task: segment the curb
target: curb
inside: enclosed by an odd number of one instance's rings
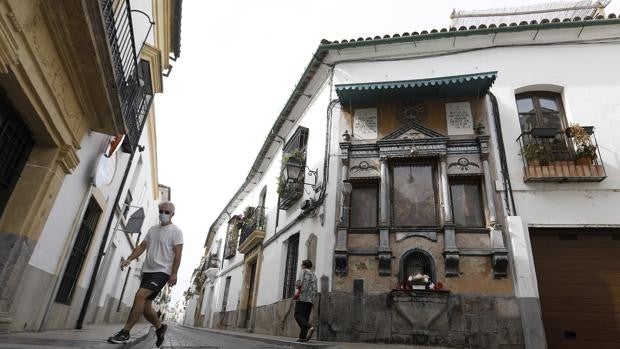
[[[207,328],[202,328],[189,326],[177,323],[176,325],[184,328],[229,336],[244,339],[249,339],[266,343],[290,347],[297,349],[320,349],[329,348],[338,344],[336,343],[315,341],[303,343],[297,342],[292,338],[289,340],[270,338],[266,338],[258,336],[231,331],[215,330]]]
[[[151,326],[148,331],[147,330],[145,334],[138,337],[133,340],[130,341],[122,344],[122,345],[116,348],[120,349],[128,349],[133,347],[134,346],[139,344],[148,338],[151,333],[154,333],[154,328]]]

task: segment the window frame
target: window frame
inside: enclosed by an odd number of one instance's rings
[[[450,176],[448,179],[449,188],[450,192],[450,205],[455,226],[458,229],[463,229],[472,228],[476,229],[485,228],[487,222],[485,194],[484,190],[483,182],[483,178],[480,176]],[[478,187],[478,191],[480,202],[479,207],[482,219],[481,225],[477,226],[465,225],[459,225],[457,221],[456,213],[454,209],[454,197],[452,189],[452,184],[476,184]]]
[[[515,95],[515,103],[517,107],[518,120],[520,126],[521,132],[529,132],[529,130],[523,130],[521,127],[521,113],[518,108],[518,104],[517,101],[525,97],[528,97],[532,99],[532,101],[535,113],[535,117],[538,124],[538,128],[545,127],[541,124],[542,114],[540,100],[541,97],[546,98],[553,98],[556,103],[558,107],[558,112],[560,115],[560,122],[563,131],[568,127],[568,123],[563,105],[562,95],[560,93],[548,91],[529,91],[521,93]]]
[[[286,256],[284,268],[284,277],[283,290],[282,295],[283,299],[291,298],[295,292],[295,288],[297,272],[297,268],[299,257],[299,249],[300,235],[301,234],[297,233],[290,236],[287,240],[288,241],[287,246]]]
[[[83,268],[88,256],[92,242],[98,228],[100,219],[103,213],[103,209],[97,201],[95,197],[91,196],[83,215],[79,229],[73,242],[69,258],[64,268],[59,287],[55,297],[55,302],[61,304],[70,305]]]
[[[240,232],[240,228],[238,226],[239,221],[238,216],[233,216],[228,223],[226,234],[226,239],[224,248],[223,259],[228,259],[233,258],[236,254],[237,247],[239,239]],[[232,238],[233,234],[235,235],[234,239]]]
[[[380,209],[379,205],[380,185],[380,180],[377,178],[363,178],[359,179],[353,179],[348,181],[351,185],[351,192],[349,195],[349,218],[348,216],[349,229],[354,230],[375,230],[379,225],[379,217]],[[375,221],[374,225],[370,226],[353,226],[353,191],[357,188],[372,188],[376,189],[376,204]]]
[[[414,159],[410,159],[391,161],[389,165],[389,173],[390,179],[389,186],[390,196],[389,201],[390,223],[391,227],[396,229],[427,228],[438,228],[441,226],[440,211],[439,183],[438,176],[439,171],[438,166],[438,161],[434,158],[418,158]],[[394,168],[400,166],[414,166],[417,165],[428,165],[431,170],[432,189],[434,196],[434,225],[396,225],[395,202],[394,185],[395,187]]]

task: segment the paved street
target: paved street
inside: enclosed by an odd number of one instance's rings
[[[169,324],[169,328],[167,332],[165,341],[162,348],[173,349],[182,349],[186,348],[199,349],[241,349],[245,348],[252,349],[270,349],[272,348],[276,349],[295,348],[291,345],[287,345],[277,344],[251,339],[240,338],[222,334],[193,329],[187,328],[174,324]],[[133,347],[138,349],[157,348],[155,345],[155,335],[153,334],[141,343]]]
[[[297,343],[293,338],[251,334],[231,333],[226,334],[219,331],[209,331],[184,327],[175,324],[171,324],[166,335],[166,339],[162,347],[168,349],[274,349],[328,348],[331,349],[379,349],[383,348],[394,349],[442,349],[437,347],[402,345],[373,344],[359,343],[339,343],[311,341],[307,343]],[[155,337],[152,332],[148,338],[132,348],[141,349],[155,349]]]

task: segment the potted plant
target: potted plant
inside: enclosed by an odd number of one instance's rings
[[[527,164],[531,166],[539,166],[544,155],[544,146],[539,143],[532,142],[525,145],[522,150],[521,154],[524,156],[527,161]]]
[[[591,136],[591,130],[581,126],[577,123],[572,123],[570,126],[570,134],[574,140],[575,148],[575,163],[578,165],[590,165],[597,157],[597,146],[592,143]]]

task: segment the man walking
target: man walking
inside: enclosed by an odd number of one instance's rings
[[[156,328],[157,341],[156,346],[162,345],[167,328],[167,324],[162,324],[152,306],[152,302],[167,282],[172,287],[177,283],[177,273],[181,259],[183,243],[182,231],[170,221],[176,211],[173,202],[167,201],[159,204],[159,218],[160,224],[150,228],[143,241],[133,251],[127,259],[121,259],[121,270],[128,266],[132,260],[137,259],[146,249],[146,258],[143,264],[142,277],[140,287],[136,293],[131,311],[124,328],[107,340],[112,343],[125,343],[130,337],[130,331],[142,315]]]
[[[300,333],[297,342],[306,342],[311,339],[313,333],[315,328],[309,323],[309,320],[317,290],[317,279],[315,275],[311,270],[313,265],[312,261],[308,260],[302,261],[302,266],[300,278],[296,282],[297,290],[294,299],[296,299],[294,317],[300,328]]]

